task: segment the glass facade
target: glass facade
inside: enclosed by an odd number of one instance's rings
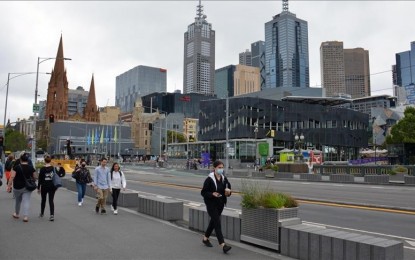
[[[266,49],[265,56],[266,88],[289,87],[309,87],[309,64],[308,41],[308,25],[306,21],[296,18],[295,14],[288,12],[283,12],[275,16],[273,20],[265,24],[265,43]]]
[[[215,95],[219,98],[223,98],[230,97],[234,96],[234,73],[236,68],[234,65],[230,65],[223,68],[221,68],[215,71]]]
[[[266,82],[265,61],[265,42],[263,41],[258,41],[251,44],[252,62],[252,66],[260,68],[261,79],[260,77],[261,90],[262,88],[263,90],[266,86]]]
[[[394,70],[396,81],[396,85],[403,88],[401,92],[406,94],[404,97],[400,97],[400,101],[410,104],[415,104],[415,95],[413,90],[413,86],[415,82],[415,41],[411,43],[411,50],[399,53],[396,54],[396,66],[394,67],[395,71]]]

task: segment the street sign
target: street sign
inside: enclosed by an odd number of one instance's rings
[[[40,107],[39,104],[33,104],[33,112],[36,113],[34,112],[39,112],[40,111]]]

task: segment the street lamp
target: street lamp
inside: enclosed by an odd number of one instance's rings
[[[255,129],[254,127],[255,139],[255,166],[257,163],[257,156],[258,150],[257,152],[258,148],[257,146],[257,142],[256,138],[257,140],[258,126],[258,122],[255,122],[254,125]]]
[[[375,154],[373,155],[375,155],[374,159],[375,161],[375,165],[377,165],[377,161],[376,160],[377,156],[376,151],[376,135],[374,127],[375,123],[376,117],[372,117],[372,140],[373,138],[372,142],[374,149]]]
[[[298,152],[296,153],[300,153],[300,146],[301,144],[304,140],[304,135],[301,133],[299,136],[298,133],[295,133],[294,140],[295,138],[295,145],[298,149]],[[298,155],[297,158],[299,157]]]
[[[35,91],[35,100],[34,104],[35,106],[37,105],[38,89],[38,83],[39,67],[40,63],[42,63],[48,60],[56,60],[60,59],[67,60],[72,60],[69,58],[62,58],[58,57],[50,58],[44,58],[38,57],[37,64],[36,80]],[[35,157],[36,145],[36,119],[37,121],[36,114],[37,113],[34,109],[33,114],[34,112],[33,125],[33,130],[32,149],[31,153],[32,159],[33,161]]]

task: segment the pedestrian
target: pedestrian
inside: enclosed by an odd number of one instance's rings
[[[8,184],[10,179],[11,173],[15,160],[14,161],[14,157],[11,153],[7,158],[4,166],[5,170],[6,184],[6,185]]]
[[[97,203],[95,208],[95,212],[98,213],[101,208],[101,214],[106,214],[106,208],[105,210],[106,201],[108,194],[110,190],[111,181],[110,178],[110,170],[106,166],[107,162],[107,158],[102,158],[100,162],[100,166],[99,166],[95,168],[93,180],[94,184],[94,190],[96,191],[97,195]]]
[[[19,215],[22,204],[23,207],[23,221],[28,223],[28,218],[30,210],[30,199],[32,191],[27,190],[25,183],[26,183],[25,179],[33,178],[36,179],[35,172],[37,171],[28,163],[29,159],[27,154],[23,153],[19,159],[20,163],[14,166],[12,170],[9,182],[6,190],[10,193],[13,185],[13,191],[15,198],[15,211],[12,216],[16,219],[19,219]]]
[[[78,194],[78,206],[82,206],[86,190],[86,185],[93,182],[89,169],[86,166],[86,162],[83,158],[80,162],[80,167],[76,167],[73,173],[72,174],[72,179],[73,177],[76,181],[77,190]]]
[[[208,176],[204,182],[203,187],[201,191],[201,195],[203,196],[204,200],[210,220],[209,224],[205,233],[203,237],[203,243],[208,247],[213,247],[209,239],[209,238],[213,230],[214,230],[220,246],[222,247],[224,253],[226,253],[232,248],[225,243],[221,228],[221,221],[220,221],[222,212],[227,201],[227,197],[231,195],[231,185],[228,180],[224,175],[224,164],[218,160],[213,163],[214,170]]]
[[[60,178],[63,178],[66,174],[65,170],[61,165],[61,163],[58,163],[55,169],[56,172]]]
[[[111,168],[111,185],[112,202],[111,209],[116,216],[118,213],[117,203],[121,188],[125,191],[126,185],[126,179],[124,174],[120,169],[120,167],[118,163],[114,163]]]
[[[51,157],[47,155],[44,159],[45,165],[40,169],[39,174],[37,191],[41,196],[41,211],[39,217],[43,217],[45,209],[46,203],[46,197],[48,196],[49,205],[50,211],[50,216],[49,220],[54,222],[54,198],[56,190],[57,190],[53,182],[53,174],[57,174],[54,168],[51,164]]]

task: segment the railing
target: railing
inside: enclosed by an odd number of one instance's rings
[[[398,166],[390,165],[380,165],[360,166],[338,165],[314,165],[313,169],[315,173],[324,175],[339,174],[349,174],[353,175],[357,177],[362,177],[366,175],[378,175],[387,174]],[[415,176],[415,166],[406,165],[402,167],[408,168],[408,175]]]

